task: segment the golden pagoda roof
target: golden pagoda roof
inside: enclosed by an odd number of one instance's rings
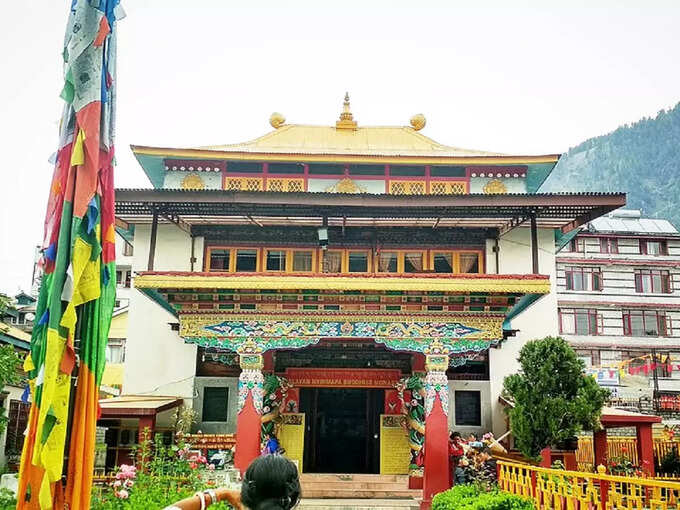
[[[420,113],[411,118],[411,126],[359,126],[351,111],[349,96],[346,92],[344,99],[343,110],[334,126],[285,124],[285,118],[278,112],[273,113],[269,121],[275,130],[260,137],[243,143],[197,147],[202,150],[225,152],[277,154],[333,155],[337,154],[375,156],[428,156],[459,157],[482,156],[504,156],[499,153],[465,149],[443,145],[417,132],[425,126],[425,117]]]
[[[466,157],[483,156],[500,156],[504,154],[465,149],[443,145],[417,132],[414,128],[407,126],[359,126],[350,129],[327,126],[285,124],[268,134],[244,143],[199,147],[199,149],[222,152],[281,154],[328,155],[403,156]]]
[[[477,164],[527,164],[556,163],[560,154],[530,156],[526,155],[514,155],[455,147],[442,144],[420,133],[426,124],[425,115],[417,114],[410,118],[410,125],[398,126],[361,126],[351,111],[349,97],[346,93],[343,108],[335,125],[287,124],[284,115],[275,111],[268,120],[274,130],[260,137],[241,143],[179,148],[169,148],[138,146],[130,146],[137,156],[187,157],[208,158],[231,157],[237,159],[273,159],[284,161],[300,158],[317,161],[335,161],[336,156],[344,156],[346,160],[367,162],[395,158],[405,158],[402,164],[421,163],[429,159],[451,164],[456,163],[459,157],[470,163],[472,158],[478,158]]]

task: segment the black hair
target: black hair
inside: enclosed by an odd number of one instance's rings
[[[299,502],[301,490],[297,468],[291,461],[280,455],[268,455],[254,459],[246,471],[241,488],[241,500],[250,510],[290,510]]]
[[[457,438],[461,438],[461,436],[460,432],[456,431],[455,431],[451,433],[450,438],[452,440],[456,439]]]

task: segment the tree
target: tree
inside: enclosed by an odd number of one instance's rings
[[[610,392],[599,386],[594,378],[585,374],[585,366],[565,340],[558,337],[547,337],[529,342],[521,349],[518,360],[521,367],[520,372],[504,378],[504,388],[507,394],[514,402],[515,406],[509,410],[510,423],[518,450],[529,458],[537,458],[543,448],[572,438],[582,430],[597,430],[602,427],[599,420],[602,408]]]
[[[10,384],[18,384],[20,381],[18,370],[21,363],[19,356],[11,345],[0,346],[0,394],[4,389],[5,385]],[[7,419],[4,407],[0,407],[0,435],[4,430],[7,423]]]

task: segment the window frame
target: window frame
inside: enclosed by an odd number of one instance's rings
[[[371,250],[367,249],[355,249],[351,248],[349,249],[343,250],[343,262],[345,270],[344,272],[350,274],[368,274],[372,272],[372,263]],[[366,255],[366,271],[354,271],[350,272],[349,267],[349,263],[350,255],[354,253],[361,253]]]
[[[639,250],[640,254],[648,255],[656,257],[659,256],[664,256],[668,255],[668,247],[666,239],[639,239]],[[649,243],[659,243],[659,253],[649,253]]]
[[[569,251],[573,253],[585,253],[586,243],[586,238],[578,236],[570,240],[569,245]]]
[[[622,311],[623,335],[630,337],[650,337],[654,338],[665,337],[673,337],[672,321],[672,317],[668,315],[665,311],[653,310],[626,309]],[[642,319],[643,335],[634,334],[632,327],[632,322],[631,317],[639,315]],[[657,330],[657,334],[647,334],[647,320],[651,320],[655,321]],[[647,319],[647,316],[655,315]]]
[[[666,270],[656,269],[640,268],[634,270],[635,292],[641,294],[673,294],[673,286],[670,271]],[[644,290],[643,279],[644,277],[648,277],[651,290]],[[654,277],[659,276],[660,285],[660,289],[656,289],[654,283]]]
[[[453,394],[454,400],[454,421],[456,427],[482,427],[483,425],[482,399],[481,390],[471,389],[455,389]],[[459,422],[459,419],[457,411],[458,393],[475,393],[478,397],[478,401],[479,405],[477,410],[479,417],[479,424],[463,423]]]
[[[618,243],[618,239],[613,237],[600,237],[600,254],[619,254]]]
[[[561,334],[580,336],[601,336],[603,333],[603,320],[602,316],[597,309],[581,308],[558,308],[558,323],[560,335]],[[577,315],[584,312],[588,315],[588,332],[584,333],[579,332],[577,325]],[[568,332],[564,331],[563,322],[563,316],[572,316],[573,332]],[[595,325],[594,332],[593,331],[593,324]]]
[[[262,265],[264,272],[271,273],[285,273],[289,272],[290,255],[289,251],[285,249],[275,248],[268,248],[263,249],[262,260]],[[282,268],[277,270],[268,268],[268,257],[271,252],[277,252],[282,253],[284,258]]]
[[[565,274],[565,290],[577,292],[603,292],[603,282],[602,271],[600,267],[592,266],[566,266],[564,270]],[[581,275],[580,277],[583,282],[589,281],[589,287],[582,289],[574,289],[574,279],[577,274]],[[599,281],[599,288],[595,288],[596,275],[598,275]],[[589,274],[589,278],[585,276]],[[569,283],[571,280],[571,288]]]
[[[434,273],[436,274],[485,274],[484,260],[483,251],[479,250],[460,249],[454,250],[443,250],[438,249],[434,250],[430,250],[430,262],[429,269],[434,272],[434,264],[435,256],[439,254],[449,254],[453,256],[453,263],[454,265],[452,273]],[[460,273],[460,255],[464,254],[476,254],[478,262],[478,273]]]
[[[201,422],[210,423],[228,423],[230,414],[229,410],[230,396],[230,388],[225,385],[220,386],[214,385],[204,385],[201,390]],[[226,392],[225,407],[224,405],[225,420],[206,420],[205,417],[206,389],[216,389],[223,390]]]

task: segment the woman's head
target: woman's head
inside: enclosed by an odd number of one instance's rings
[[[450,440],[454,441],[457,440],[462,440],[460,432],[455,431],[450,434]]]
[[[300,485],[297,469],[293,463],[284,457],[277,455],[270,455],[256,458],[247,469],[243,481],[241,492],[242,503],[252,510],[290,510],[297,504],[300,497]]]

